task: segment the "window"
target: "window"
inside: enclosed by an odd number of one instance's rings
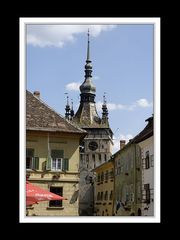
[[[101,161],[101,154],[99,154],[99,161]]]
[[[151,168],[152,167],[154,166],[154,155],[150,155]]]
[[[145,200],[146,203],[150,203],[150,184],[144,184],[145,194],[146,197]]]
[[[108,200],[108,191],[105,192],[104,200]]]
[[[103,200],[103,192],[101,192],[100,200]]]
[[[107,155],[105,153],[104,158],[104,160],[107,161]]]
[[[93,164],[94,162],[94,169],[96,167],[95,156],[95,154],[92,154]]]
[[[68,171],[69,169],[69,159],[65,158],[64,157],[64,151],[62,150],[51,150],[51,157],[47,159],[46,168],[47,170],[60,171],[60,170],[64,171]]]
[[[26,169],[32,169],[32,159],[34,158],[30,157],[27,157],[26,155]]]
[[[63,196],[63,188],[61,187],[50,187],[50,192],[51,192],[58,195]],[[49,207],[62,207],[62,200],[52,200],[54,201],[49,201]]]
[[[110,192],[109,200],[112,200],[113,198],[113,191]]]
[[[39,157],[34,157],[34,149],[27,148],[26,151],[26,169],[33,169],[38,170],[39,168]]]
[[[56,159],[52,159],[51,164],[52,162],[51,170],[58,171],[58,170],[62,170],[62,160],[64,159],[58,158],[54,158]]]
[[[146,151],[145,163],[145,167],[146,169],[150,168],[149,154],[149,151]]]
[[[99,201],[101,197],[100,194],[100,192],[98,192],[97,197],[97,201]]]

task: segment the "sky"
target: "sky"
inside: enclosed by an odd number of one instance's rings
[[[52,25],[27,25],[26,38],[27,43],[26,54],[26,87],[30,92],[39,91],[42,100],[59,113],[64,116],[67,95],[64,93],[68,93],[70,100],[73,99],[74,110],[77,111],[79,104],[80,96],[79,86],[84,80],[84,67],[86,59],[87,49],[87,32],[89,27],[90,33],[90,57],[92,61],[93,69],[93,82],[96,87],[96,105],[100,117],[102,114],[102,106],[103,96],[105,92],[109,114],[109,120],[110,126],[114,134],[114,143],[113,152],[116,152],[120,146],[119,141],[124,140],[128,141],[139,133],[148,123],[144,121],[153,114],[153,48],[153,35],[154,29],[152,24],[129,24],[107,25]]]

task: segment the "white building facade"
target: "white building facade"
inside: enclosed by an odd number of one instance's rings
[[[142,215],[145,216],[154,216],[154,146],[153,125],[153,117],[151,117],[145,120],[149,122],[145,128],[136,139],[136,143],[140,146],[141,150],[142,162],[142,187],[141,191],[142,195]]]

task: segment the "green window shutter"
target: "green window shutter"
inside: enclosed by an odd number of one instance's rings
[[[51,157],[49,156],[46,161],[46,170],[50,170],[51,168]]]
[[[65,159],[63,159],[62,164],[62,171],[65,171]]]
[[[64,170],[67,171],[69,170],[69,159],[65,158],[64,160],[63,158],[64,165],[63,163],[64,167]]]
[[[51,157],[54,158],[63,158],[64,156],[64,151],[62,150],[51,150]]]
[[[34,166],[34,169],[39,170],[39,157],[34,157],[33,161],[34,159],[34,164],[33,162]]]

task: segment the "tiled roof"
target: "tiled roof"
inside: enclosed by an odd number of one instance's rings
[[[69,122],[54,110],[51,108],[41,100],[33,95],[32,93],[26,90],[26,129],[29,130],[51,131],[64,132],[71,133],[84,134],[87,132]]]
[[[122,149],[118,150],[117,152],[112,155],[115,156],[125,149],[133,144],[135,144],[145,140],[146,139],[152,136],[153,136],[153,117],[151,117],[145,120],[149,122],[148,123],[144,129],[132,139],[126,144],[125,145]]]
[[[151,117],[145,120],[149,122],[148,123],[144,129],[137,135],[133,138],[132,142],[137,143],[142,141],[152,136],[153,134],[153,117]]]

